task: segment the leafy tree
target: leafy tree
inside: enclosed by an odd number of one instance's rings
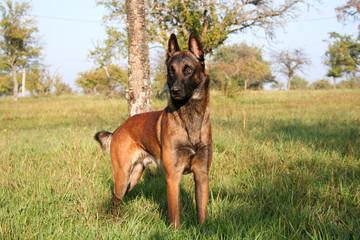
[[[287,90],[291,90],[291,80],[294,76],[296,72],[301,71],[305,66],[310,64],[310,60],[306,57],[302,49],[294,49],[292,50],[281,51],[274,55],[274,64],[275,69],[285,76],[287,77]]]
[[[124,34],[118,31],[113,27],[107,27],[106,32],[107,36],[106,40],[102,41],[97,41],[94,45],[94,50],[90,51],[89,56],[94,62],[96,66],[103,69],[105,73],[109,83],[109,91],[107,91],[107,94],[114,94],[116,85],[111,78],[115,77],[111,75],[109,71],[109,66],[114,63],[116,58],[118,58],[124,52],[125,44],[123,40],[125,38]]]
[[[328,49],[325,54],[325,59],[324,63],[330,68],[327,74],[328,77],[332,77],[334,83],[333,88],[336,89],[336,79],[343,76],[345,74],[355,74],[359,70],[360,60],[360,44],[359,40],[353,40],[351,36],[347,35],[343,36],[337,33],[334,32],[330,33],[330,38],[334,40],[329,41]]]
[[[34,35],[38,31],[32,20],[27,17],[27,12],[29,11],[30,7],[29,3],[25,2],[18,2],[11,0],[6,0],[0,6],[0,10],[2,17],[0,24],[0,30],[2,37],[0,41],[0,52],[2,56],[2,63],[12,70],[13,78],[13,88],[14,100],[17,100],[18,91],[19,85],[18,87],[17,72],[19,67],[21,66],[25,69],[26,63],[35,58],[40,54],[41,47],[38,46],[38,43]],[[23,89],[25,88],[25,76],[24,74]]]
[[[105,72],[102,68],[98,68],[87,71],[82,72],[78,74],[80,76],[76,79],[75,84],[81,88],[85,94],[95,94],[97,93],[109,95],[113,95],[116,93],[110,94],[106,93],[109,91],[114,91],[119,88],[119,91],[123,90],[124,86],[127,86],[128,79],[127,76],[127,72],[123,70],[118,66],[111,65],[108,67],[109,73],[112,77],[112,82],[110,82]]]
[[[56,90],[56,84],[58,87],[61,83],[61,76],[57,73],[56,72],[52,74],[50,71],[43,66],[38,64],[34,65],[33,65],[28,68],[28,89],[32,97],[36,96],[40,96],[41,97],[50,95],[54,88],[55,86],[55,92]],[[58,91],[57,94],[59,93]]]
[[[62,82],[62,78],[59,74],[55,74],[54,77],[54,84],[55,92],[54,92],[56,96],[58,96],[66,94],[71,94],[73,92],[72,89],[69,84]]]
[[[167,78],[167,71],[165,63],[165,55],[161,54],[158,54],[158,56],[156,60],[155,59],[154,67],[151,72],[152,78],[152,91],[155,96],[156,97],[162,99],[166,98],[168,95],[168,85],[166,84]]]
[[[295,75],[290,81],[290,83],[292,87],[293,90],[303,90],[307,89],[307,86],[309,82],[305,79],[301,77],[300,77],[297,75]]]
[[[230,95],[239,89],[239,86],[244,86],[244,90],[246,90],[250,84],[256,84],[260,89],[264,82],[270,79],[271,74],[269,64],[263,60],[262,54],[260,49],[256,47],[250,47],[244,43],[240,45],[236,44],[222,47],[217,50],[214,55],[210,70],[210,74],[212,79],[213,85],[219,89],[225,92],[226,95]]]
[[[199,36],[205,50],[205,54],[213,52],[219,46],[232,34],[256,27],[264,29],[268,34],[272,34],[275,27],[285,24],[288,20],[294,17],[298,6],[302,4],[307,4],[308,0],[279,0],[281,1],[263,0],[229,1],[191,0],[185,1],[163,0],[150,0],[146,2],[148,29],[151,41],[161,43],[165,48],[169,35],[175,31],[178,35],[179,42],[183,44],[182,48],[185,48],[186,40],[192,31]],[[108,10],[108,14],[104,19],[111,20],[118,20],[121,16],[125,16],[126,11],[123,1],[109,0],[97,0],[97,4],[105,6]]]
[[[318,90],[322,90],[331,89],[331,85],[327,79],[321,79],[323,80],[319,80],[310,84],[309,88],[311,89]]]
[[[0,96],[2,96],[11,95],[13,91],[13,87],[11,75],[5,72],[0,72]]]

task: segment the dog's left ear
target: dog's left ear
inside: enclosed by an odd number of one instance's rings
[[[200,62],[204,62],[204,52],[202,46],[195,33],[193,31],[190,35],[188,45],[188,50],[193,53]]]

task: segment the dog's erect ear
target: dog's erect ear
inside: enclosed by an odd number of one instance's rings
[[[195,33],[191,33],[189,39],[188,46],[188,50],[194,54],[200,62],[204,62],[204,52],[202,46],[197,37]]]
[[[176,34],[171,34],[168,44],[168,48],[167,57],[168,59],[176,52],[180,50],[177,39],[175,35]]]

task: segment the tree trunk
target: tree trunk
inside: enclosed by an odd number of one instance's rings
[[[139,113],[151,111],[152,106],[151,95],[150,68],[149,65],[149,55],[148,38],[145,23],[145,5],[144,0],[126,0],[127,25],[128,35],[128,65],[129,84],[127,98],[128,96],[129,110],[129,115],[132,116]]]
[[[23,66],[22,79],[22,97],[25,97],[25,89],[26,91],[25,87],[26,73],[26,69],[25,64],[26,66],[25,62]]]
[[[113,95],[114,93],[114,85],[111,78],[109,73],[108,68],[107,66],[103,66],[103,68],[106,74],[107,78],[109,82],[109,87],[107,91],[106,92],[107,97],[109,97]]]
[[[244,83],[244,91],[248,90],[247,89],[247,86],[248,80],[245,80]]]
[[[103,66],[104,70],[109,81],[110,83],[111,81],[111,80],[109,72],[107,66]]]
[[[287,82],[287,90],[289,91],[291,88],[291,78],[289,78]]]
[[[14,83],[13,96],[14,100],[17,101],[18,91],[17,73],[16,70],[17,72],[17,66],[15,65],[14,64],[12,68],[13,72],[13,79]]]
[[[336,77],[333,77],[333,81],[334,83],[333,88],[335,91],[336,87]]]

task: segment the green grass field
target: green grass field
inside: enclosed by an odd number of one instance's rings
[[[198,227],[196,217],[193,178],[191,174],[183,176],[181,188],[181,226],[179,230],[172,230],[168,218],[165,177],[155,169],[147,170],[138,184],[125,198],[118,211],[110,205],[113,185],[110,157],[102,152],[92,136],[99,130],[115,130],[127,117],[127,105],[125,99],[114,99],[106,100],[100,96],[73,96],[46,98],[25,98],[15,102],[10,98],[0,98],[0,239],[318,239],[360,239],[360,91],[338,91],[275,92],[266,91],[242,93],[237,98],[226,98],[217,93],[212,93],[211,108],[214,147],[210,178],[210,191],[206,226]],[[163,109],[167,103],[155,100],[153,109]]]

